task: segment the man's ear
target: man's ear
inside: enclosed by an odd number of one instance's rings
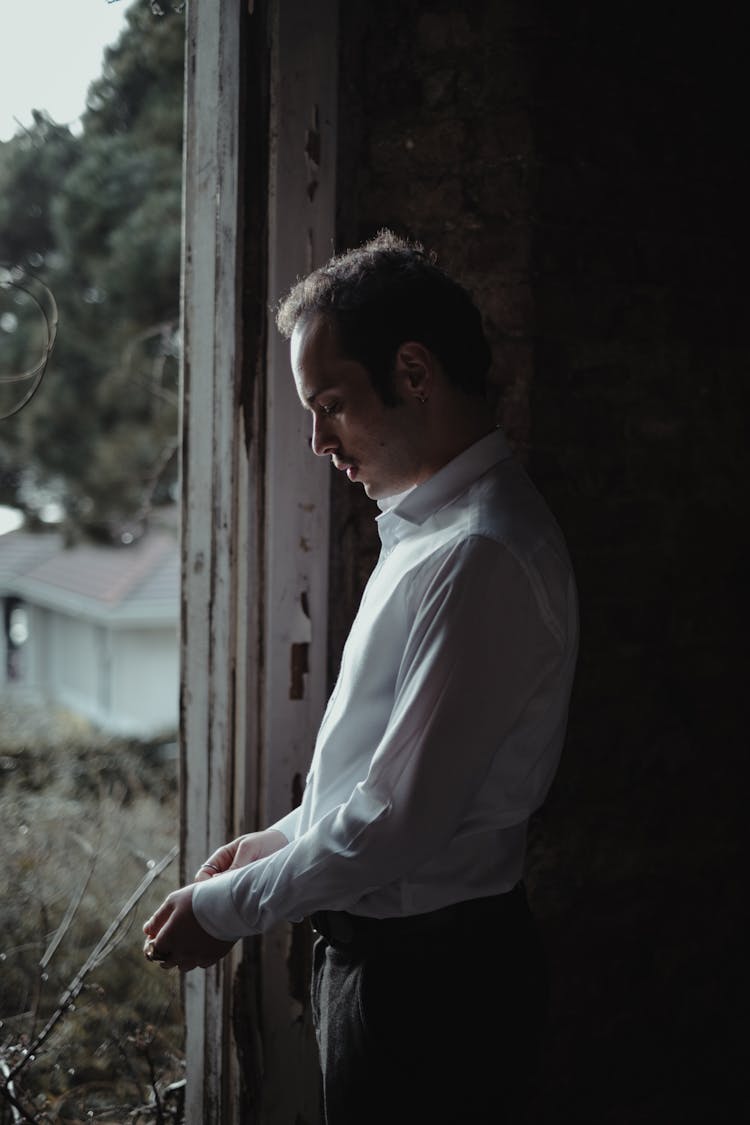
[[[416,341],[406,341],[399,346],[396,354],[395,373],[399,380],[402,393],[412,395],[421,402],[425,402],[429,397],[433,384],[436,360],[432,352],[424,345]]]

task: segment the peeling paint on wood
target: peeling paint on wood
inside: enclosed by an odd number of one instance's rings
[[[269,720],[269,754],[264,771],[265,822],[271,822],[299,803],[327,693],[328,555],[330,467],[310,452],[307,421],[299,406],[290,369],[288,344],[271,328],[268,339],[267,450],[267,562],[265,707]],[[272,145],[269,184],[269,300],[271,306],[303,274],[321,263],[334,250],[338,3],[328,0],[311,5],[304,0],[287,0],[275,7],[271,125]],[[309,976],[309,927],[289,927],[283,940],[264,940],[263,1034],[276,1048],[267,1058],[264,1109],[268,1122],[319,1121],[319,1075],[305,979]],[[296,1084],[288,1083],[290,1059],[295,1059]]]
[[[313,203],[319,182],[319,172],[321,160],[321,137],[319,129],[319,108],[317,104],[312,107],[312,125],[305,132],[304,152],[307,166],[307,193],[309,201]]]
[[[290,678],[289,699],[294,700],[304,699],[305,689],[305,679],[309,669],[309,643],[293,643],[290,652]]]
[[[235,718],[237,645],[235,583],[237,499],[246,467],[234,453],[240,443],[235,389],[239,370],[239,314],[237,296],[237,236],[239,191],[238,132],[240,45],[238,31],[242,0],[226,0],[220,5],[188,5],[182,316],[184,341],[182,362],[183,426],[182,457],[183,504],[182,519],[183,598],[181,642],[183,707],[181,733],[182,781],[181,876],[187,882],[208,853],[229,836],[237,771]],[[187,1081],[185,1119],[187,1125],[216,1120],[231,1125],[236,1121],[236,1064],[231,1046],[229,996],[236,953],[209,972],[185,977]]]
[[[183,730],[183,875],[192,875],[210,850],[233,835],[270,823],[299,801],[326,695],[328,511],[329,469],[311,455],[289,369],[288,345],[266,321],[267,309],[306,270],[334,247],[337,3],[325,0],[313,6],[298,0],[244,6],[240,0],[188,7],[188,41],[183,318]],[[308,945],[304,932],[279,926],[273,933],[245,941],[216,970],[186,976],[188,1092],[185,1125],[319,1121],[319,1077],[304,983]],[[258,123],[256,82],[263,84],[268,32],[271,67],[269,140]],[[251,1081],[241,1100],[237,1053]],[[252,176],[240,167],[243,150],[255,161]]]

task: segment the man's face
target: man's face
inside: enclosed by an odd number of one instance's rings
[[[420,429],[417,416],[420,409],[413,395],[401,395],[397,377],[396,392],[402,400],[394,407],[386,406],[376,391],[364,366],[341,355],[335,332],[324,318],[316,317],[296,324],[291,341],[291,362],[298,394],[303,407],[311,412],[313,423],[311,446],[317,456],[330,456],[336,468],[345,472],[350,480],[362,484],[368,496],[377,499],[397,494],[426,478],[419,453]]]

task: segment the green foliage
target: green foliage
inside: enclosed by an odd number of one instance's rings
[[[52,204],[61,182],[77,159],[78,143],[67,127],[57,125],[44,114],[34,111],[34,127],[0,146],[0,257],[7,262],[37,268],[55,246],[56,238],[52,223]]]
[[[150,3],[142,1],[131,6],[127,14],[128,31],[117,44],[107,50],[102,76],[90,88],[84,126],[87,135],[131,135],[148,145],[167,145],[179,154],[181,143],[182,114],[183,32],[184,22],[182,13],[164,4],[163,14],[155,18]]]
[[[106,52],[102,75],[90,88],[80,136],[35,112],[33,125],[0,147],[0,262],[17,265],[49,286],[59,305],[59,334],[42,388],[29,407],[0,425],[0,499],[32,511],[52,496],[63,504],[71,530],[116,539],[123,522],[144,521],[151,504],[168,499],[176,478],[177,389],[184,17],[165,3],[163,15],[155,15],[148,0],[136,0],[127,11],[127,27],[117,43]],[[24,386],[1,384],[2,377],[30,367],[40,352],[40,324],[32,309],[15,309],[18,293],[0,290],[0,415]]]

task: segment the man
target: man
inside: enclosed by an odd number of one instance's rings
[[[511,1120],[532,1075],[545,1007],[544,965],[522,885],[527,822],[547,793],[562,749],[577,649],[577,603],[571,564],[558,526],[496,427],[484,393],[490,356],[478,311],[465,290],[442,272],[422,249],[387,233],[332,261],[298,283],[281,304],[276,323],[291,340],[291,362],[301,406],[312,414],[312,448],[378,501],[382,549],[345,647],[338,679],[321,725],[301,806],[265,831],[244,836],[213,853],[193,883],[171,895],[144,928],[150,955],[182,970],[213,964],[238,938],[308,916],[319,935],[314,955],[313,998],[328,1125],[406,1122],[497,1123]]]

